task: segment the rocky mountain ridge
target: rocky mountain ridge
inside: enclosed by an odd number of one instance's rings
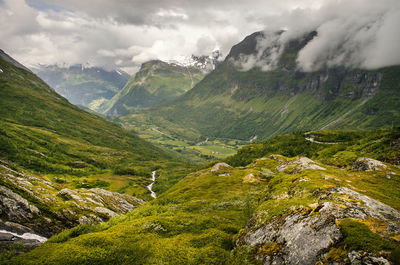
[[[151,107],[172,101],[190,89],[202,79],[207,71],[204,67],[208,67],[206,63],[199,66],[196,64],[192,66],[182,65],[175,63],[169,63],[158,60],[153,60],[148,62],[143,63],[139,71],[133,76],[130,79],[119,93],[114,96],[107,105],[104,113],[110,116],[120,116],[136,109]]]
[[[287,42],[274,68],[267,70],[259,66],[244,70],[242,67],[243,59],[260,53],[257,42],[265,33],[257,32],[247,37],[240,43],[232,47],[231,51],[223,62],[192,89],[173,102],[153,109],[144,113],[144,117],[151,116],[157,126],[162,128],[162,122],[157,122],[154,117],[179,128],[189,127],[205,137],[230,138],[248,140],[257,135],[259,139],[266,139],[273,136],[298,130],[314,130],[331,128],[344,129],[372,129],[400,123],[399,102],[399,78],[400,66],[394,66],[373,70],[347,68],[343,66],[325,67],[315,72],[304,72],[299,69],[296,60],[298,52],[309,41],[316,36],[315,32]],[[127,115],[123,119],[126,124],[136,117]],[[264,53],[268,56],[272,47],[266,47]],[[180,135],[184,138],[189,136]]]

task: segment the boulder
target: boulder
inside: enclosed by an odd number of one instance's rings
[[[80,202],[83,202],[82,198],[73,191],[67,188],[64,188],[58,192],[59,195],[67,200],[71,200],[72,199],[76,200]]]
[[[103,207],[97,207],[93,210],[96,212],[100,214],[103,214],[109,217],[110,218],[118,215],[113,211]]]
[[[307,169],[322,170],[326,170],[326,169],[320,166],[314,161],[306,157],[298,157],[300,158],[294,160],[284,161],[276,168],[278,172],[282,172],[288,169],[293,166],[294,166],[292,170],[291,171],[292,174],[296,174],[296,173]]]
[[[353,164],[352,169],[358,171],[370,171],[383,170],[387,169],[387,166],[380,161],[373,159],[364,157],[362,158],[358,158]]]
[[[278,216],[259,227],[252,228],[255,224],[254,220],[250,220],[246,228],[240,235],[236,243],[238,246],[247,245],[258,248],[258,253],[257,258],[263,260],[264,264],[289,264],[293,265],[314,264],[325,258],[331,248],[343,238],[343,234],[337,224],[341,219],[348,218],[361,221],[367,218],[373,218],[378,219],[388,224],[386,231],[382,231],[382,236],[389,236],[400,231],[400,213],[391,207],[364,195],[344,187],[338,187],[329,189],[328,195],[339,194],[340,196],[337,201],[333,202],[327,201],[321,201],[305,208],[294,209],[285,214]],[[376,264],[385,264],[386,260],[380,257],[374,257],[370,254],[370,258],[382,262]],[[359,256],[355,257],[350,251],[349,256],[350,259],[358,260]],[[262,250],[274,250],[271,253]],[[359,201],[363,202],[361,205]]]
[[[215,172],[223,169],[231,168],[231,166],[229,164],[225,163],[219,163],[215,164],[211,169],[211,172]]]
[[[0,186],[0,213],[7,215],[8,219],[12,221],[28,221],[40,215],[40,211],[36,206],[32,205],[25,199],[18,194],[5,187]]]

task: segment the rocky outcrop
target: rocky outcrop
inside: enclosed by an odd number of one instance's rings
[[[30,203],[24,198],[5,187],[0,186],[0,216],[6,216],[10,220],[16,221],[21,220],[29,220],[39,216],[40,212],[38,208]]]
[[[144,204],[143,200],[124,194],[113,192],[98,188],[86,189],[74,189],[65,188],[60,190],[52,183],[44,178],[34,176],[12,169],[8,162],[0,160],[0,251],[15,242],[20,241],[30,247],[36,246],[41,242],[34,242],[30,235],[34,235],[48,237],[65,229],[73,227],[80,224],[86,224],[103,222],[117,215],[124,214],[131,211],[139,205]]]
[[[366,171],[379,170],[383,170],[387,169],[387,166],[381,162],[377,160],[363,157],[364,158],[358,158],[354,163],[352,167],[353,170],[360,171]]]
[[[231,166],[226,163],[219,163],[215,164],[211,169],[211,172],[215,172],[220,170],[222,169],[231,168]]]
[[[315,264],[320,260],[325,259],[330,249],[342,239],[344,235],[339,226],[340,220],[348,218],[362,221],[368,218],[375,218],[386,224],[386,231],[381,231],[381,236],[389,236],[390,233],[400,233],[400,213],[394,209],[380,202],[347,188],[339,187],[330,190],[323,196],[331,201],[321,201],[307,207],[295,209],[281,216],[277,216],[261,227],[253,228],[254,222],[250,221],[246,231],[241,234],[237,242],[237,246],[244,245],[248,245],[257,248],[257,258],[263,260],[264,264],[288,264],[292,265]],[[349,252],[346,262],[360,259],[362,255]],[[375,257],[371,254],[365,254],[375,259],[385,261],[383,257]],[[340,197],[331,202],[333,195]]]
[[[243,183],[254,183],[258,181],[257,177],[252,173],[251,173],[247,175],[243,178]]]
[[[290,171],[291,174],[295,174],[303,170],[309,169],[320,170],[326,170],[326,169],[320,166],[314,161],[306,157],[299,157],[298,159],[290,160],[279,159],[279,156],[272,156],[269,158],[281,161],[281,164],[275,169],[279,172],[283,172]]]
[[[217,163],[211,168],[211,172],[216,176],[222,176],[220,177],[229,176],[231,175],[230,171],[232,168],[231,166],[226,163]]]

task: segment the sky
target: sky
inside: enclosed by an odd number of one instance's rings
[[[232,46],[253,32],[263,30],[270,33],[280,29],[288,30],[280,38],[272,40],[283,47],[288,40],[312,30],[318,30],[318,37],[301,51],[298,58],[299,66],[306,70],[312,70],[323,64],[344,63],[372,68],[388,64],[400,64],[400,15],[399,0],[238,0],[56,0],[0,0],[0,48],[28,67],[33,67],[39,64],[69,65],[78,63],[104,67],[110,69],[119,68],[133,74],[143,62],[154,59],[183,61],[192,55],[207,55],[217,48],[226,56]],[[273,68],[273,64],[282,49],[277,49],[268,61],[258,56],[243,59],[243,65],[248,68],[260,64],[265,70]],[[271,37],[258,41],[260,51],[271,44]]]

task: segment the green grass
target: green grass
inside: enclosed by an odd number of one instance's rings
[[[349,131],[335,131],[329,130],[312,132],[311,134],[305,134],[301,132],[277,136],[266,141],[249,145],[240,149],[237,154],[227,158],[226,161],[231,164],[237,166],[244,166],[248,164],[256,158],[266,156],[273,154],[281,154],[287,156],[303,155],[323,162],[329,164],[341,167],[350,168],[353,162],[359,157],[368,157],[394,164],[399,164],[400,148],[397,143],[400,136],[400,127],[396,127],[392,129],[382,129],[365,132]],[[311,142],[306,140],[307,137],[312,137],[317,141],[337,144],[320,144]]]
[[[217,138],[223,137],[244,140],[248,140],[257,135],[259,140],[265,140],[278,135],[300,131],[320,130],[322,128],[348,130],[367,130],[400,125],[400,89],[398,79],[400,67],[395,66],[374,70],[331,68],[313,72],[304,73],[298,72],[294,66],[297,53],[305,43],[296,39],[282,54],[282,60],[276,70],[264,71],[256,67],[248,71],[239,71],[231,62],[229,57],[212,72],[205,77],[193,88],[174,101],[146,110],[132,110],[120,119],[125,126],[132,125],[137,127],[139,120],[146,119],[153,127],[166,128],[175,133],[178,139],[193,141],[202,136]],[[248,51],[248,46],[244,50]]]
[[[98,186],[115,191],[124,191],[130,194],[135,194],[144,198],[150,198],[145,186],[149,184],[152,170],[161,168],[171,175],[171,182],[165,181],[163,185],[170,186],[191,169],[192,165],[184,160],[179,154],[153,145],[113,123],[86,112],[71,104],[67,100],[60,96],[32,73],[14,66],[0,59],[0,67],[5,72],[0,75],[0,87],[2,94],[0,101],[0,151],[0,157],[13,162],[35,174],[52,175],[52,179],[64,179],[66,183],[61,183],[61,187]],[[133,176],[127,176],[122,172],[117,171],[122,168],[128,169],[134,172]],[[120,179],[120,185],[113,184],[115,178]]]
[[[150,107],[172,101],[190,89],[204,77],[204,73],[194,68],[189,68],[167,63],[160,61],[149,61],[151,62],[144,63],[138,73],[131,77],[130,79],[119,93],[114,96],[111,101],[107,103],[107,107],[103,113],[113,116],[117,113],[120,115],[128,114],[138,108]]]
[[[222,169],[214,173],[208,168],[190,174],[168,190],[161,194],[157,199],[139,207],[125,216],[116,217],[105,223],[93,226],[78,227],[55,236],[42,246],[13,260],[10,264],[31,264],[38,262],[45,264],[102,264],[106,263],[121,264],[258,264],[254,257],[258,247],[235,246],[235,242],[245,230],[245,225],[252,216],[253,229],[263,225],[273,218],[279,216],[284,216],[296,209],[306,209],[311,204],[319,201],[323,191],[338,185],[358,187],[355,190],[380,200],[400,210],[397,200],[400,193],[399,175],[394,176],[389,183],[384,181],[362,184],[367,180],[379,180],[383,175],[379,172],[349,172],[325,165],[327,171],[307,170],[294,174],[278,173],[275,167],[281,163],[276,160],[267,159],[256,161],[247,167]],[[359,227],[343,222],[342,228],[346,236],[343,242],[347,249],[361,249],[367,251],[395,250],[395,246],[363,226]],[[378,190],[386,190],[390,186],[393,192],[386,194],[386,198],[374,193],[373,186]],[[244,177],[251,173],[256,177],[256,183],[247,183]],[[323,179],[322,173],[339,179]],[[358,246],[354,243],[358,236],[363,240]],[[295,182],[300,178],[307,178],[308,182]],[[399,170],[394,167],[390,169],[400,174]],[[218,176],[223,173],[230,175]]]

